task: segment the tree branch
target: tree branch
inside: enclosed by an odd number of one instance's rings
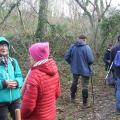
[[[20,23],[23,30],[25,33],[25,28],[24,23],[22,18],[22,14],[19,8],[19,6],[17,6],[18,11],[20,19]]]
[[[7,0],[3,0],[0,5],[0,9],[2,6],[6,1]]]
[[[38,14],[37,10],[35,8],[30,2],[26,1],[25,1],[29,6],[30,4],[30,6],[34,11],[34,12]]]
[[[0,21],[0,25],[2,25],[10,15],[14,8],[19,5],[21,0],[18,0],[16,3],[12,4],[7,14],[3,19],[1,23]]]
[[[112,1],[113,0],[110,0],[109,4],[107,4],[105,9],[101,15],[99,19],[100,21],[101,19],[104,15],[105,13],[109,8]],[[106,1],[106,3],[107,3],[107,2]]]
[[[93,21],[91,13],[87,10],[86,6],[85,6],[80,2],[78,1],[80,0],[75,0],[78,4],[84,11],[88,16],[90,20],[90,22],[93,28],[94,24],[93,26]]]

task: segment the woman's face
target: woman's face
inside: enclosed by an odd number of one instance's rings
[[[0,44],[0,55],[4,56],[8,55],[8,45],[4,43],[5,44]]]

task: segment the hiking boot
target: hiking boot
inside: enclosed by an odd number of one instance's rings
[[[71,93],[70,101],[71,103],[75,103],[75,95],[72,95]]]
[[[85,109],[90,108],[92,106],[87,104],[85,105],[83,105],[82,108]]]
[[[83,89],[82,92],[83,102],[83,106],[87,106],[88,104],[88,89]]]
[[[83,106],[87,106],[87,104],[88,102],[86,97],[83,97]]]
[[[70,100],[71,103],[75,103],[75,99],[71,98],[71,102]]]
[[[76,97],[75,92],[73,95],[72,91],[70,96],[72,97],[70,98],[71,100],[70,99],[71,103],[75,103],[75,99]]]

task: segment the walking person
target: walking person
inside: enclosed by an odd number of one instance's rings
[[[118,41],[117,42],[112,48],[110,54],[110,61],[112,65],[112,61],[113,63],[114,61],[117,51],[120,51],[120,34],[118,37]],[[116,78],[120,78],[120,73],[119,75],[120,71],[120,68],[118,67],[117,67],[113,64],[112,71],[113,69],[113,76],[115,81],[118,79]]]
[[[110,67],[110,53],[113,45],[111,44],[109,44],[106,51],[105,52],[103,58],[103,60],[105,64],[105,70],[108,71]]]
[[[74,102],[76,97],[77,89],[78,80],[81,75],[82,85],[82,91],[83,105],[86,106],[87,106],[88,100],[88,87],[90,78],[92,74],[92,71],[90,66],[91,66],[94,60],[93,53],[91,49],[87,43],[86,42],[86,38],[87,40],[86,36],[82,35],[80,35],[75,42],[75,43],[72,44],[66,52],[64,58],[65,56],[65,60],[69,63],[71,67],[71,71],[73,75],[73,79],[72,84],[70,89],[71,93],[71,101]]]
[[[105,64],[105,69],[106,73],[105,80],[105,84],[110,85],[108,86],[113,86],[113,88],[115,84],[114,81],[113,74],[114,70],[112,68],[113,65],[110,60],[111,52],[111,48],[112,50],[113,45],[110,43],[107,48],[104,54],[103,59],[103,60]]]
[[[12,118],[12,120],[16,120],[16,115],[15,117],[16,109],[19,110],[20,108],[20,98],[21,100],[20,88],[22,87],[23,79],[22,75],[21,70],[18,63],[16,59],[10,57],[9,54],[9,49],[10,45],[8,41],[5,37],[0,37],[0,120],[9,120],[7,119],[9,111]]]
[[[118,37],[118,41],[111,50],[111,55],[110,53],[111,57],[110,56],[111,60],[110,58],[112,64],[113,61],[113,68],[112,66],[113,71],[113,75],[115,84],[115,91],[116,105],[116,111],[119,112],[120,112],[120,34]]]
[[[47,42],[42,42],[40,43],[36,43],[32,45],[29,49],[29,54],[30,64],[31,68],[25,82],[24,88],[23,86],[22,90],[23,96],[21,108],[21,112],[22,120],[55,120],[56,112],[56,100],[60,95],[60,83],[58,71],[57,66],[55,62],[52,58],[49,58],[49,43]]]

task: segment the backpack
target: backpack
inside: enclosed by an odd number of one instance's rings
[[[16,67],[15,63],[14,58],[9,57],[10,60],[14,70],[14,72]],[[1,57],[0,59],[0,65],[2,63],[3,65],[3,61]]]
[[[114,59],[113,64],[115,67],[120,67],[120,51],[117,51],[117,52]]]

